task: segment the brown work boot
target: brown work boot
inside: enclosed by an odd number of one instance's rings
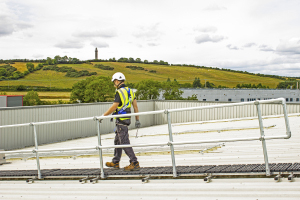
[[[131,162],[130,165],[124,168],[124,171],[139,171],[140,169],[139,162]]]
[[[116,169],[119,169],[119,162],[115,163],[111,162],[106,162],[106,166],[109,167]]]

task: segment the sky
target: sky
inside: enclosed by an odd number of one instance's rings
[[[96,46],[98,50],[98,58],[103,59],[127,57],[138,58],[151,61],[156,60],[163,60],[171,64],[189,64],[246,71],[256,73],[300,77],[300,0],[213,0],[208,1],[198,0],[76,0],[0,0],[0,59],[43,59],[49,57],[53,58],[57,55],[77,58],[81,60],[94,59]]]

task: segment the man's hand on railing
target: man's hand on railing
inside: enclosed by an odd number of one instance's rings
[[[140,128],[141,124],[139,120],[136,120],[135,125],[136,128]]]

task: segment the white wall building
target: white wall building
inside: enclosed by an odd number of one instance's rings
[[[184,92],[182,96],[184,98],[190,97],[194,94],[196,94],[199,101],[206,101],[215,102],[219,101],[224,102],[243,102],[259,100],[265,100],[270,99],[281,98],[281,97],[285,98],[287,103],[300,103],[300,90],[273,89],[180,89]],[[159,97],[162,98],[162,95]]]

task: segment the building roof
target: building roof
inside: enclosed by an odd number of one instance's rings
[[[33,184],[27,184],[23,181],[0,181],[0,197],[7,199],[32,198],[81,199],[85,198],[94,199],[191,199],[283,199],[300,199],[300,177],[296,178],[291,183],[285,177],[279,183],[274,181],[273,177],[268,178],[221,178],[216,177],[209,184],[198,178],[194,179],[150,179],[149,183],[142,183],[141,179],[131,180],[101,180],[96,184],[81,184],[76,180],[43,180],[37,181]],[[183,145],[175,146],[177,166],[196,165],[249,164],[264,164],[264,159],[261,141],[239,141],[235,142]],[[252,137],[260,135],[258,119],[240,119],[172,124],[173,135],[174,141],[207,140],[230,138]],[[289,163],[300,162],[300,130],[299,119],[300,113],[289,117],[292,137],[288,139],[266,140],[269,163]],[[99,158],[96,150],[77,152],[56,152],[55,155],[51,153],[40,153],[41,169],[58,169],[99,168]],[[169,147],[158,147],[134,147],[135,152],[142,167],[172,166]],[[168,141],[168,125],[161,125],[139,129],[137,139],[135,129],[129,131],[131,144]],[[21,170],[36,169],[36,161],[31,158],[34,154],[23,155],[19,154],[5,155],[10,164],[0,166],[0,170]],[[283,117],[270,117],[263,120],[266,136],[276,136],[285,134],[285,125]],[[43,145],[39,149],[78,147],[97,145],[97,136],[63,142]],[[115,133],[102,135],[102,145],[112,145]],[[103,150],[104,162],[111,161],[113,149]],[[120,163],[121,167],[128,165],[128,157],[124,154]],[[28,147],[27,149],[33,149],[33,147]]]

